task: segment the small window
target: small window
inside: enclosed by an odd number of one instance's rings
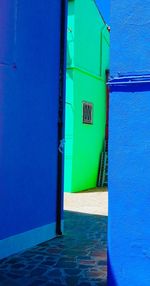
[[[93,122],[93,104],[87,102],[83,102],[83,123],[88,124],[92,124]]]

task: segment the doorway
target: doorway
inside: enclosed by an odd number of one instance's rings
[[[108,159],[102,161],[102,155],[104,152],[108,154],[105,145],[108,141],[108,90],[106,84],[108,78],[109,62],[109,28],[102,16],[101,12],[95,1],[74,1],[68,1],[67,47],[66,95],[65,110],[66,115],[65,128],[65,149],[64,164],[65,168],[64,187],[64,196],[65,226],[64,233],[70,237],[69,249],[68,252],[78,263],[78,270],[84,267],[83,282],[87,282],[89,276],[89,281],[103,282],[106,286],[107,266],[107,228],[108,206],[107,179],[103,184],[99,180],[105,170],[106,180],[107,174]],[[107,163],[105,167],[104,161]]]

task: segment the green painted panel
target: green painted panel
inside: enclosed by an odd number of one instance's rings
[[[75,7],[75,3],[74,1],[70,1],[68,4],[68,18],[67,35],[67,67],[74,66],[74,45],[75,33],[74,35],[75,29],[74,30],[75,21],[75,12],[74,14]]]
[[[66,113],[66,121],[65,138],[66,142],[65,153],[65,192],[77,192],[91,188],[96,186],[98,171],[99,160],[102,149],[105,133],[106,111],[106,94],[105,71],[109,66],[109,33],[106,25],[103,21],[99,12],[93,0],[75,0],[69,2],[68,29],[68,50],[67,73]],[[83,101],[85,101],[93,104],[93,124],[83,124],[82,117]]]
[[[72,187],[72,191],[79,191],[94,187],[96,186],[100,153],[101,151],[105,133],[105,112],[106,108],[105,95],[105,84],[103,81],[96,79],[81,72],[74,70],[74,84],[75,88],[74,93],[74,107],[75,111],[74,122],[74,133],[73,156],[73,166]],[[84,100],[93,104],[93,124],[86,124],[82,123],[82,106]]]
[[[73,140],[74,120],[74,83],[73,72],[72,70],[68,70],[66,80],[67,80],[66,97],[66,111],[65,109],[66,116],[65,135],[65,158],[64,163],[65,161],[65,167],[64,186],[65,192],[71,192],[72,188],[72,169],[73,149]]]
[[[102,19],[96,6],[94,1],[89,0],[83,1],[85,0],[75,0],[75,48],[74,46],[75,52],[74,56],[75,66],[84,68],[84,69],[89,71],[90,72],[99,76],[100,76],[101,54],[101,33],[105,26],[106,26]]]

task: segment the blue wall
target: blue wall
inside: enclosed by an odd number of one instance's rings
[[[56,201],[57,179],[57,150],[58,140],[57,135],[58,113],[59,85],[60,49],[60,32],[61,0],[44,1],[38,0],[0,0],[0,106],[0,240],[39,227],[52,223],[56,221]]]
[[[108,282],[108,286],[125,286],[129,285],[138,286],[142,285],[146,286],[150,286],[150,211],[149,205],[150,195],[150,185],[149,181],[150,175],[150,134],[149,130],[150,126],[150,69],[149,52],[150,24],[149,20],[150,10],[149,1],[143,0],[141,6],[141,1],[111,0],[111,73],[110,88],[111,92],[110,97],[109,146],[109,219],[108,242],[108,259],[109,257]]]
[[[96,2],[102,15],[104,19],[107,24],[110,24],[110,0],[96,0]]]
[[[118,1],[120,0],[111,0],[111,62],[111,75],[115,75],[117,73],[140,72],[138,71],[146,72],[150,71],[149,50],[149,46],[150,24],[149,19],[150,9],[149,0],[143,0],[141,6],[141,0],[136,0],[132,1],[126,0]]]

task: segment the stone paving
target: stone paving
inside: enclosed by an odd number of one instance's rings
[[[107,259],[106,255],[107,241],[106,242],[107,234],[107,216],[79,213],[69,211],[65,211],[64,217],[65,219],[65,232],[63,236],[46,242],[29,250],[0,261],[0,286],[36,286],[40,285],[63,286],[67,285],[72,286],[107,286]]]

